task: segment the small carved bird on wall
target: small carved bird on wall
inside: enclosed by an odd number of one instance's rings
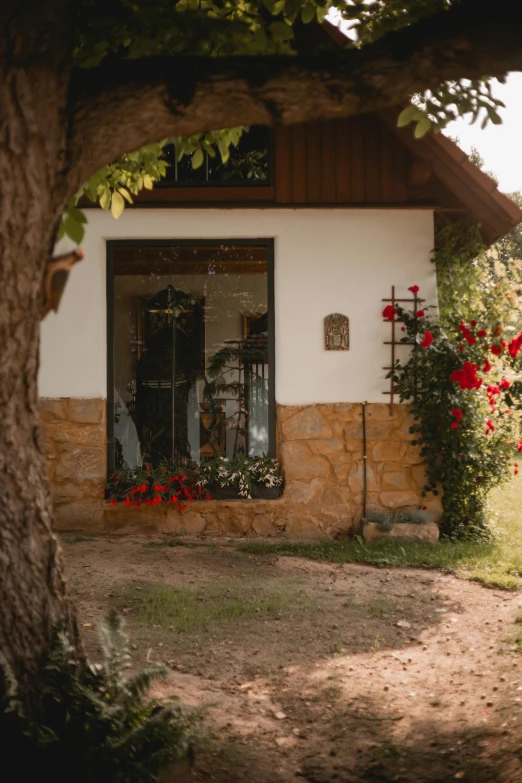
[[[70,271],[74,265],[76,263],[84,258],[84,254],[82,250],[78,249],[71,252],[62,254],[52,258],[47,262],[43,286],[44,294],[44,301],[41,318],[43,320],[50,310],[57,312],[67,281]]]

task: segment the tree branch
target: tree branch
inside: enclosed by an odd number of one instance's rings
[[[263,56],[216,58],[167,57],[138,60],[106,59],[98,68],[74,73],[71,85],[73,112],[72,163],[79,182],[120,154],[166,137],[243,124],[286,125],[316,120],[350,116],[404,103],[415,93],[439,86],[444,81],[484,76],[503,76],[508,70],[522,70],[522,4],[517,0],[497,0],[493,3],[478,3],[474,0],[463,0],[450,10],[432,16],[363,48],[305,56]]]

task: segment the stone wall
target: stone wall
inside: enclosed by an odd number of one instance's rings
[[[78,530],[101,531],[104,524],[103,501],[100,495],[106,476],[106,401],[102,399],[58,398],[41,398],[39,402],[41,416],[43,448],[46,454],[57,528],[61,530]]]
[[[277,500],[221,500],[193,503],[185,514],[163,506],[135,509],[104,504],[99,495],[105,477],[105,404],[104,400],[41,400],[42,421],[59,529],[74,529],[135,532],[209,532],[264,536],[283,535],[294,538],[314,538],[349,534],[357,529],[363,506],[363,462],[362,409],[360,404],[321,404],[302,406],[277,406],[278,453],[286,480],[283,495]],[[411,420],[407,406],[395,405],[391,416],[388,404],[366,404],[367,466],[367,506],[383,509],[415,509],[424,504],[434,520],[440,517],[440,501],[436,498],[421,498],[425,475],[417,447],[411,445],[412,435],[408,432]]]

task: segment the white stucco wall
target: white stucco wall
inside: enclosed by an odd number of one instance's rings
[[[429,254],[433,245],[433,214],[430,210],[278,209],[179,209],[128,209],[118,221],[100,210],[88,210],[88,229],[82,245],[86,258],[73,269],[58,315],[51,313],[42,325],[40,395],[44,397],[106,397],[106,262],[105,239],[212,239],[271,238],[275,239],[276,401],[286,405],[328,402],[383,402],[387,383],[383,366],[390,364],[390,348],[382,343],[390,338],[390,328],[381,321],[382,298],[390,296],[391,286],[396,285],[396,296],[406,296],[409,285],[418,284],[429,304],[436,304],[436,280]],[[344,353],[324,351],[323,318],[333,312],[341,312],[350,318],[350,350]]]

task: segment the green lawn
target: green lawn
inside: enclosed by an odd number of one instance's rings
[[[379,542],[367,545],[358,537],[340,541],[325,541],[296,543],[286,542],[273,543],[252,541],[241,546],[240,550],[256,554],[275,553],[305,557],[337,563],[355,562],[386,567],[408,567],[439,568],[452,571],[461,577],[477,581],[489,586],[512,590],[522,588],[522,482],[515,476],[512,481],[492,493],[491,500],[494,527],[497,535],[496,541],[492,544],[454,543],[443,541],[434,545],[407,543]]]

